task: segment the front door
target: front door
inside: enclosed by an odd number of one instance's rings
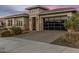
[[[32,29],[35,30],[36,30],[36,17],[32,17],[32,27],[33,25]]]

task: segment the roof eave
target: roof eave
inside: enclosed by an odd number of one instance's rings
[[[44,13],[40,13],[40,15],[52,14],[60,13],[69,12],[76,12],[78,10],[69,10],[71,11],[66,11],[54,12],[52,10],[51,14],[50,12]]]
[[[50,9],[40,6],[31,6],[33,7],[25,8],[27,10],[35,9],[36,8],[40,8],[45,10],[49,10]]]

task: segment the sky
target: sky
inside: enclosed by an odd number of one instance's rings
[[[22,13],[26,10],[24,9],[32,6],[33,5],[0,5],[0,16],[5,16],[18,13]],[[58,8],[63,8],[70,7],[79,9],[79,5],[42,5],[45,7],[49,8],[50,10]]]

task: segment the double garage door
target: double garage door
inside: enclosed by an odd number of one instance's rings
[[[64,16],[62,17],[56,17],[44,18],[43,23],[44,30],[65,30],[64,24],[64,20],[66,20],[66,17]]]

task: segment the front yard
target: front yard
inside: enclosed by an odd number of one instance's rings
[[[79,32],[74,32],[76,33],[67,33],[64,35],[55,40],[56,41],[51,42],[51,44],[54,44],[64,46],[75,48],[78,48],[79,50]]]
[[[22,34],[30,32],[28,31],[30,30],[23,29],[19,27],[13,27],[9,28],[4,28],[1,30],[0,31],[0,36],[3,37],[12,37],[13,36]]]

